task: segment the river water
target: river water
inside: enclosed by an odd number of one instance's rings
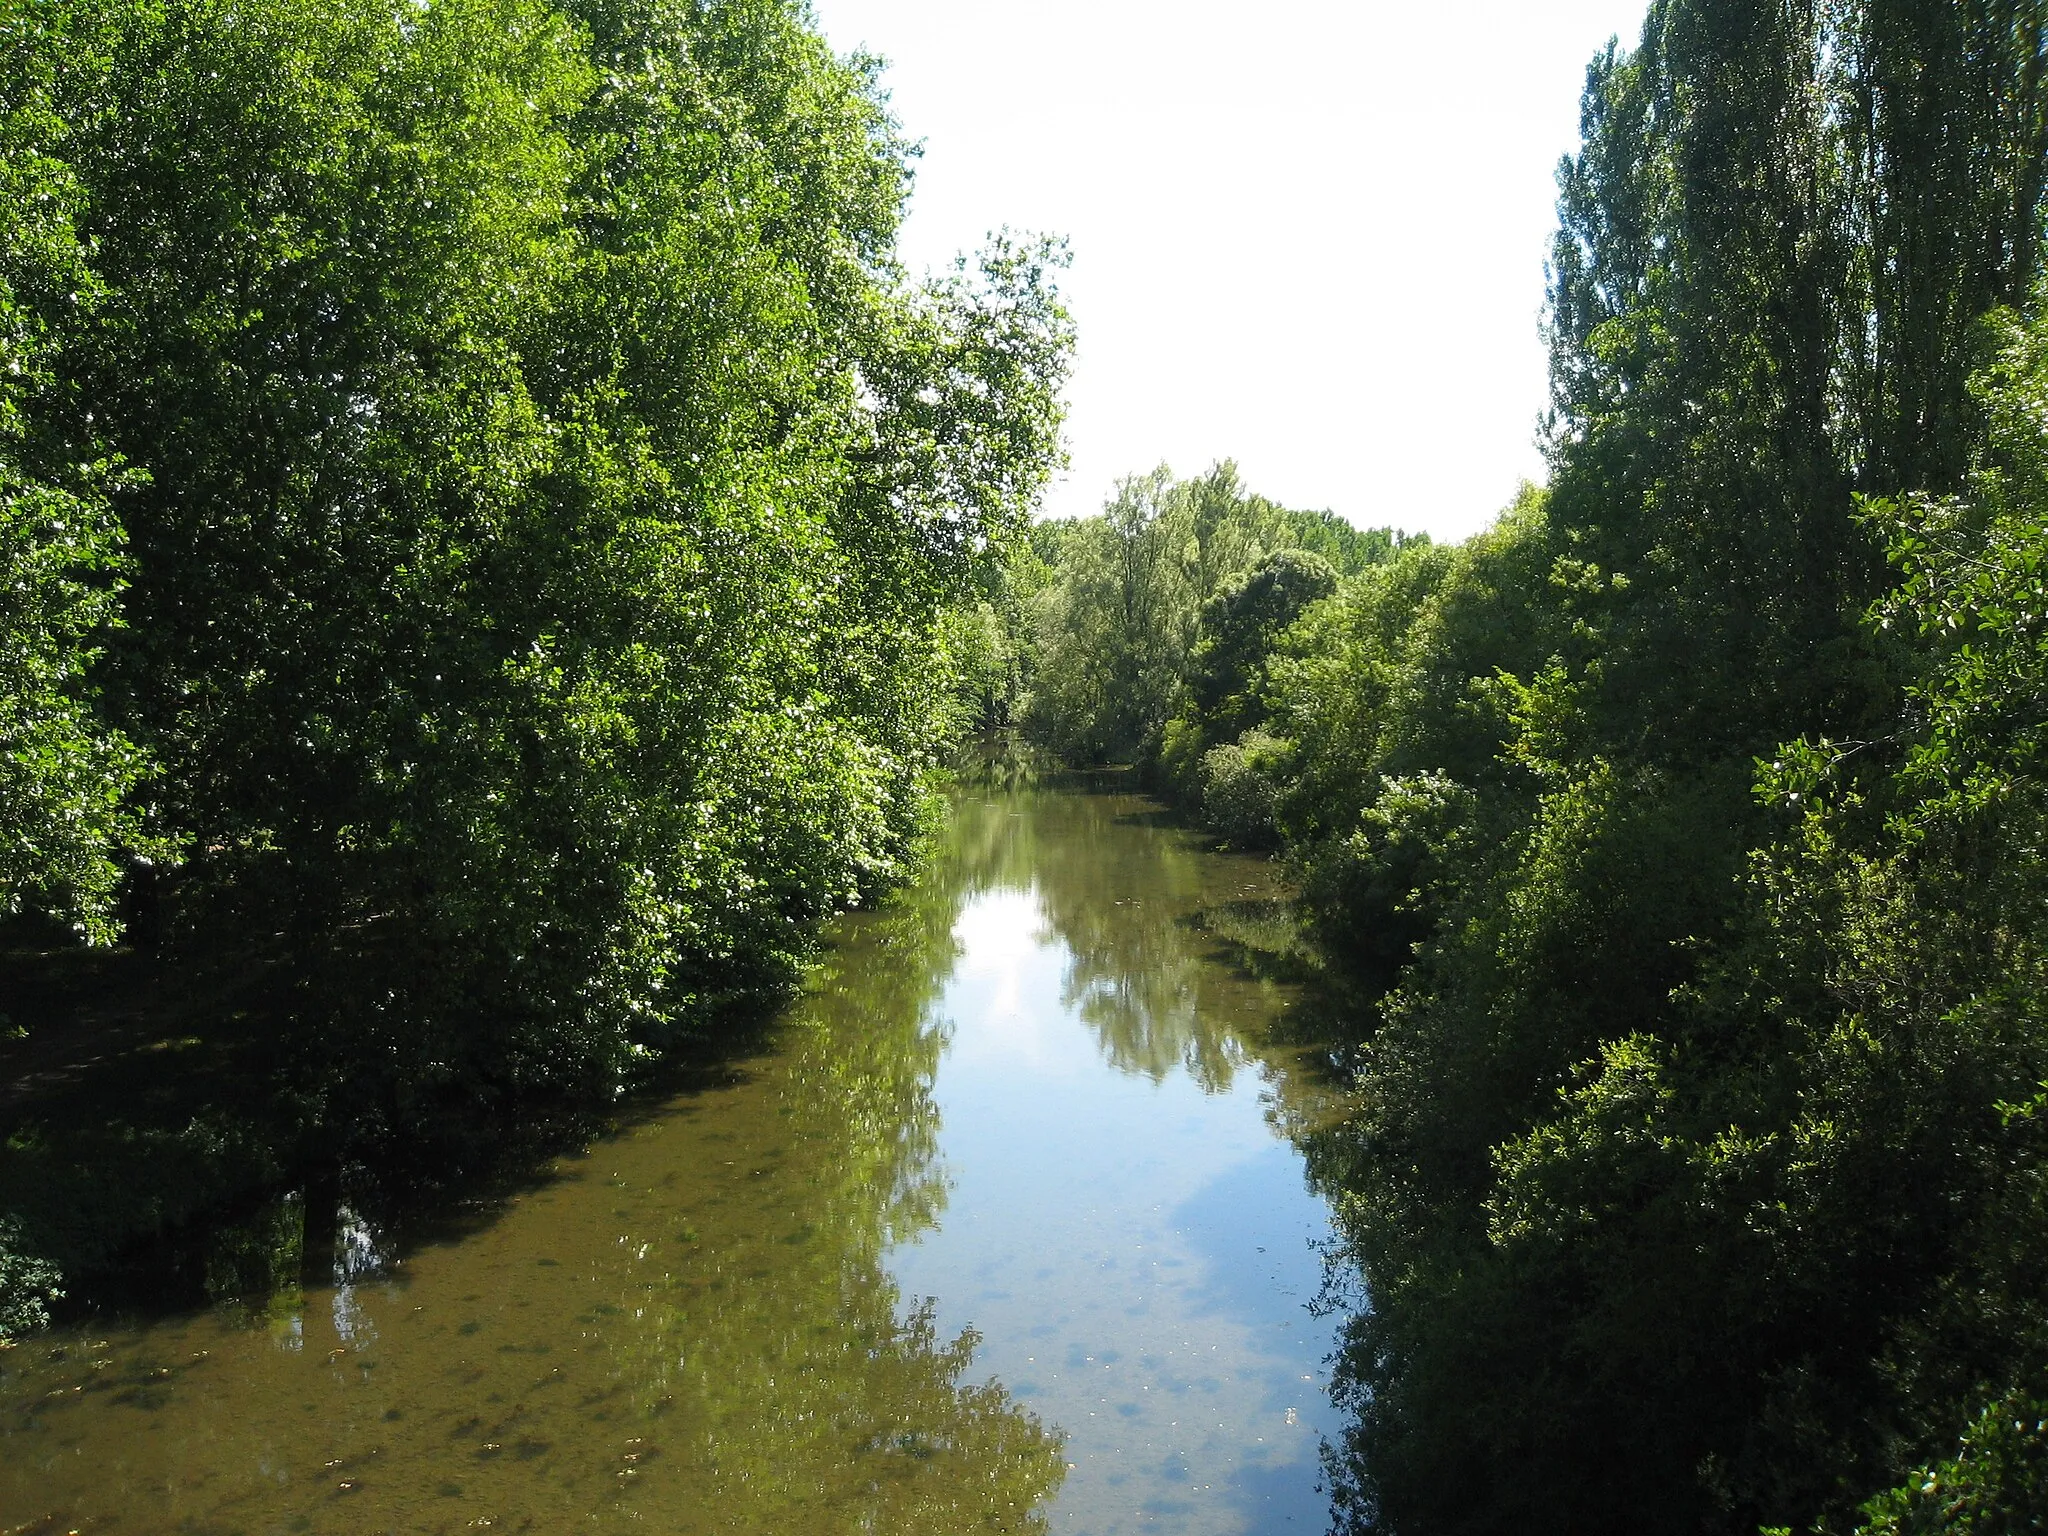
[[[46,1335],[0,1355],[0,1532],[809,1532],[1312,1533],[1326,1528],[1319,1441],[1337,1429],[1324,1375],[1333,1325],[1313,1315],[1328,1219],[1290,1139],[1330,1110],[1305,1051],[1285,1049],[1291,996],[1244,962],[1286,942],[1269,865],[1208,851],[1126,796],[1020,792],[960,796],[932,872],[897,902],[838,921],[823,961],[762,1049],[689,1093],[630,1114],[616,1132],[438,1238],[395,1241],[371,1209],[340,1212],[330,1285],[300,1285],[304,1216],[288,1198],[265,1218],[282,1255],[276,1290],[190,1314]]]

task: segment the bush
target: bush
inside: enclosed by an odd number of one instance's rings
[[[50,1304],[63,1296],[56,1267],[45,1260],[22,1251],[20,1224],[11,1218],[0,1218],[0,1344],[48,1325]]]
[[[1275,810],[1290,745],[1256,728],[1244,732],[1237,742],[1210,749],[1202,758],[1202,812],[1205,820],[1235,846],[1246,849],[1268,849],[1277,845]]]
[[[1965,1433],[1954,1458],[1917,1471],[1901,1485],[1866,1504],[1857,1536],[2028,1536],[2048,1529],[2048,1399],[2029,1392],[2016,1392],[1984,1409]]]

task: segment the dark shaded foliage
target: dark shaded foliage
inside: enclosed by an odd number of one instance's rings
[[[1320,940],[1364,1007],[1360,1116],[1318,1151],[1349,1196],[1342,1225],[1374,1303],[1353,1325],[1343,1376],[1359,1420],[1334,1469],[1352,1522],[1397,1531],[1733,1532],[1925,1518],[1907,1493],[1858,1514],[1866,1498],[1947,1453],[1986,1403],[2037,1390],[2043,1359],[2041,1152],[2031,1095],[2048,1070],[2040,996],[2042,844],[2031,745],[2043,691],[2034,582],[2044,552],[2039,344],[2031,324],[1981,318],[2034,292],[2041,210],[2043,16],[2035,6],[1669,2],[1653,6],[1636,50],[1609,49],[1588,72],[1582,152],[1563,165],[1552,297],[1551,481],[1477,541],[1402,562],[1323,605],[1284,640],[1270,704],[1296,755],[1278,810]],[[1986,1453],[1971,1508],[2040,1510],[2037,1461]]]
[[[28,0],[7,10],[0,76],[7,198],[0,208],[1,501],[0,903],[61,913],[95,939],[133,938],[248,973],[335,1138],[429,1135],[494,1098],[607,1095],[648,1054],[791,977],[816,919],[903,874],[958,718],[949,616],[972,604],[1054,458],[1069,327],[1048,279],[1057,248],[1004,239],[947,279],[913,287],[892,258],[908,156],[867,60],[840,61],[789,0],[441,0],[415,8],[277,0],[108,6]]]

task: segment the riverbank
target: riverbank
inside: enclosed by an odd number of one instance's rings
[[[345,1042],[309,1038],[295,1009],[306,979],[257,954],[187,961],[128,949],[86,951],[17,945],[0,953],[9,1036],[0,1043],[0,1340],[46,1324],[111,1311],[159,1312],[265,1294],[283,1281],[325,1283],[328,1245],[346,1189],[360,1202],[377,1186],[406,1191],[407,1220],[475,1203],[523,1182],[560,1151],[602,1132],[639,1101],[716,1076],[734,1054],[749,1051],[786,990],[728,1005],[713,1028],[700,1028],[642,1066],[628,1093],[510,1093],[491,1083],[421,1099],[397,1113],[380,1062],[354,1059]],[[280,1234],[281,1210],[301,1235]]]
[[[1335,1432],[1320,1375],[1329,1324],[1311,1314],[1326,1220],[1294,1142],[1335,1108],[1314,1050],[1287,1042],[1302,1027],[1294,988],[1236,962],[1285,897],[1270,862],[1218,854],[1129,795],[965,793],[924,877],[880,909],[843,916],[792,1006],[685,1086],[621,1100],[606,1133],[514,1179],[411,1216],[391,1186],[286,1193],[237,1227],[249,1277],[270,1264],[269,1289],[60,1329],[0,1358],[0,1510],[154,1521],[229,1509],[339,1530],[504,1517],[693,1529],[707,1512],[759,1531],[1134,1529],[1165,1518],[1190,1533],[1263,1531],[1286,1514],[1322,1521],[1316,1437]],[[313,1207],[338,1192],[337,1220],[323,1233]]]

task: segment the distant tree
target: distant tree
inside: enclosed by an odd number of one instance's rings
[[[1038,609],[1040,666],[1033,702],[1035,727],[1056,750],[1079,761],[1129,760],[1142,750],[1168,711],[1195,623],[1196,590],[1190,577],[1196,546],[1186,503],[1173,496],[1171,476],[1163,466],[1148,475],[1123,478],[1103,515],[1072,528],[1062,539],[1060,584],[1045,594]]]
[[[1222,651],[1211,646],[1218,667],[1243,673],[1236,690],[1255,689],[1256,658],[1286,624],[1276,619],[1323,578],[1369,569],[1412,541],[1387,529],[1358,530],[1332,514],[1295,512],[1244,489],[1235,464],[1225,459],[1194,480],[1175,482],[1165,468],[1124,481],[1102,517],[1042,526],[1033,546],[1057,578],[1038,603],[1035,644],[1041,667],[1028,717],[1032,730],[1059,753],[1125,758],[1155,767],[1174,730],[1167,778],[1192,793],[1194,764],[1216,737],[1169,726],[1190,687],[1207,606],[1233,592],[1240,607]],[[1247,573],[1279,560],[1246,598]],[[1249,692],[1244,708],[1257,713]]]

